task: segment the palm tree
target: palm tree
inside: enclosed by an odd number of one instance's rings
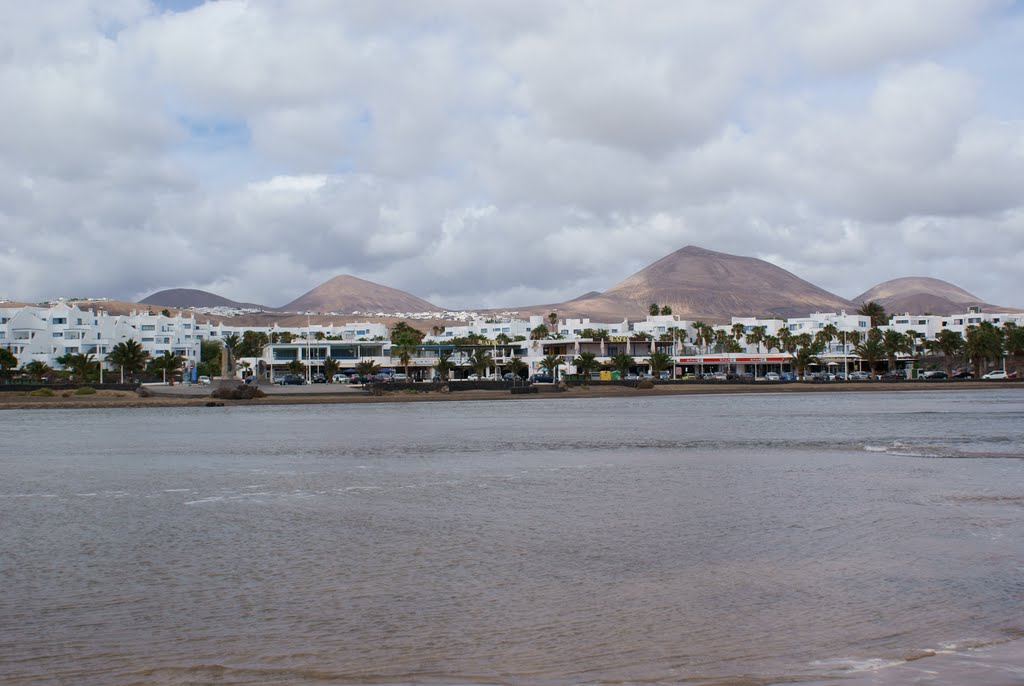
[[[63,357],[66,361],[64,364],[78,381],[88,381],[94,366],[98,364],[93,357],[92,353],[73,353]]]
[[[778,343],[777,348],[782,352],[786,352],[792,354],[795,350],[797,345],[795,341],[792,332],[786,327],[782,327],[777,333]]]
[[[181,369],[185,359],[180,354],[168,350],[164,352],[150,361],[149,366],[152,369],[163,373],[165,382],[173,385],[175,376]]]
[[[965,342],[962,336],[959,332],[946,329],[939,331],[934,340],[926,341],[926,347],[933,353],[941,353],[944,359],[944,365],[947,375],[952,375],[952,366],[954,359],[958,357],[963,351]]]
[[[10,379],[13,370],[17,368],[18,364],[17,358],[8,348],[0,348],[0,377]]]
[[[656,350],[649,355],[650,372],[656,378],[660,377],[661,372],[670,368],[673,363],[672,357],[661,350]]]
[[[618,353],[610,359],[610,364],[615,370],[619,372],[619,376],[620,380],[625,378],[628,374],[630,369],[635,365],[635,361],[633,357],[625,353]]]
[[[528,370],[528,365],[519,358],[517,357],[512,357],[506,365],[506,369],[517,377],[523,378],[523,374]]]
[[[817,331],[815,335],[816,340],[822,343],[822,351],[827,350],[830,344],[835,340],[839,338],[839,333],[837,328],[833,324],[829,323]]]
[[[765,335],[763,339],[766,348],[766,352],[770,353],[773,349],[781,351],[780,342],[779,337],[772,335]],[[765,328],[764,326],[759,328]]]
[[[401,345],[392,349],[392,356],[394,357],[396,352],[400,363],[403,367],[406,379],[409,379],[409,366],[416,351],[416,347],[411,345]]]
[[[106,359],[121,369],[121,381],[123,384],[126,371],[130,376],[144,369],[149,358],[149,354],[140,343],[131,338],[113,346]]]
[[[379,373],[381,368],[377,363],[372,360],[364,359],[354,365],[354,368],[361,379],[366,380],[371,379],[375,374]]]
[[[739,342],[743,339],[745,332],[745,326],[741,323],[736,322],[732,325],[730,329],[731,334],[735,341]]]
[[[306,366],[300,359],[293,359],[286,364],[286,368],[289,373],[295,375],[305,376],[306,370]]]
[[[885,309],[881,304],[876,301],[863,302],[857,312],[858,315],[869,317],[871,327],[881,326],[887,323],[888,317]]]
[[[729,332],[723,329],[714,329],[711,333],[714,341],[716,352],[724,352],[728,351],[728,344],[733,341],[733,340]]]
[[[482,348],[478,348],[471,352],[468,358],[469,363],[478,377],[482,379],[486,376],[488,369],[494,365],[494,361],[489,351]]]
[[[340,362],[330,357],[324,359],[322,366],[324,374],[328,383],[333,383],[333,378],[339,371],[341,367]]]
[[[450,351],[443,351],[438,354],[438,359],[434,366],[438,377],[442,381],[447,381],[455,365],[452,363],[451,358],[453,353]]]
[[[33,360],[24,365],[23,371],[37,382],[40,382],[46,374],[52,371],[52,368],[45,362],[38,360]]]
[[[558,368],[563,362],[562,356],[550,354],[543,357],[540,362],[540,367],[548,371],[554,381],[557,381],[557,376]]]
[[[704,341],[704,334],[707,324],[700,320],[696,320],[691,323],[694,333],[691,339],[694,345],[698,348],[698,352],[700,352]]]
[[[530,336],[531,340],[542,340],[546,338],[549,334],[549,329],[544,323],[540,324],[531,331]]]
[[[909,338],[902,333],[894,329],[886,329],[882,335],[881,342],[886,354],[888,368],[890,372],[895,371],[896,358],[898,354],[912,354],[912,347]]]
[[[972,363],[976,378],[980,376],[982,366],[990,361],[995,362],[1001,357],[1003,349],[1002,331],[989,322],[982,322],[978,325],[967,327],[964,351],[967,357]]]
[[[822,350],[822,345],[820,341],[809,340],[812,338],[808,334],[806,339],[799,337],[801,345],[795,352],[793,356],[793,362],[799,379],[805,378],[806,368],[811,365],[820,365],[821,361],[818,356]]]
[[[234,361],[234,357],[243,339],[236,333],[232,333],[223,337],[222,339],[227,355],[227,369],[225,370],[229,376],[233,376],[235,368]]]
[[[599,364],[594,353],[590,352],[582,352],[571,362],[576,368],[578,373],[582,375],[584,384],[589,385],[592,372],[598,368]]]
[[[878,332],[880,335],[873,335],[870,333],[865,341],[857,345],[854,349],[854,353],[865,362],[867,363],[870,370],[872,381],[874,381],[877,374],[877,367],[879,362],[885,358],[885,350],[881,342],[881,336],[877,329],[872,329],[871,332]]]
[[[656,303],[651,303],[648,309],[649,315],[653,316],[657,316],[660,311],[660,306]]]
[[[1014,369],[1020,372],[1020,358],[1024,356],[1024,327],[1021,327],[1011,322],[1006,322],[1003,327],[1003,332],[1004,350],[1005,354],[1013,359]]]
[[[558,317],[557,312],[553,311],[548,314],[547,319],[548,328],[552,331],[557,333],[558,325]]]

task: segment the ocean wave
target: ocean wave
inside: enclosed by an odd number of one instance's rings
[[[889,455],[906,457],[957,459],[1020,459],[1024,458],[1024,449],[1020,448],[1013,452],[1006,452],[994,450],[983,450],[957,447],[952,445],[918,444],[895,441],[888,445],[863,444],[862,449],[867,452],[884,453]]]

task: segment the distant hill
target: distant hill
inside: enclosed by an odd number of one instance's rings
[[[238,309],[259,309],[268,310],[273,309],[262,305],[247,303],[240,303],[203,290],[183,288],[178,288],[159,291],[139,301],[142,304],[164,307],[193,308],[224,307]]]
[[[978,307],[985,311],[1016,311],[1016,308],[1008,308],[986,303],[979,297],[951,283],[938,279],[927,277],[904,277],[887,281],[877,285],[856,297],[854,301],[859,304],[870,301],[878,302],[891,314],[900,314],[904,313],[945,315],[965,313],[969,307]]]
[[[444,309],[430,303],[406,292],[347,275],[338,275],[278,309],[289,312],[328,312],[349,313],[357,311],[362,312],[383,312],[387,313],[440,311]]]
[[[584,296],[552,307],[563,316],[577,313],[597,319],[611,320],[645,315],[651,303],[671,307],[674,314],[690,319],[726,321],[732,316],[786,317],[803,316],[815,311],[855,310],[853,303],[797,277],[788,271],[759,259],[716,252],[695,246],[687,246],[664,257],[600,294]]]

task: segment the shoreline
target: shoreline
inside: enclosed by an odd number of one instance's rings
[[[347,389],[339,392],[297,393],[271,393],[262,398],[247,400],[214,399],[208,394],[160,391],[147,387],[153,395],[144,398],[131,391],[100,391],[93,395],[75,396],[30,397],[28,393],[8,392],[0,394],[0,410],[135,408],[160,407],[205,407],[212,402],[224,407],[235,406],[314,405],[343,404],[430,402],[463,402],[487,400],[513,400],[526,402],[539,399],[630,398],[645,398],[689,395],[820,393],[943,391],[956,390],[983,391],[987,390],[1024,389],[1024,383],[977,381],[939,382],[891,382],[750,384],[732,384],[656,385],[651,389],[639,389],[627,386],[572,386],[563,392],[550,391],[533,394],[512,394],[507,390],[473,390],[444,392],[432,391],[386,391],[379,396]]]

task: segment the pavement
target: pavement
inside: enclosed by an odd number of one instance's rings
[[[267,395],[300,395],[304,396],[327,395],[362,395],[367,393],[360,385],[334,384],[279,385],[265,383],[256,385]],[[144,385],[155,394],[186,397],[202,397],[207,396],[220,384],[226,384],[232,387],[241,383],[215,380],[211,385],[189,384],[176,384],[172,386],[159,383]]]

